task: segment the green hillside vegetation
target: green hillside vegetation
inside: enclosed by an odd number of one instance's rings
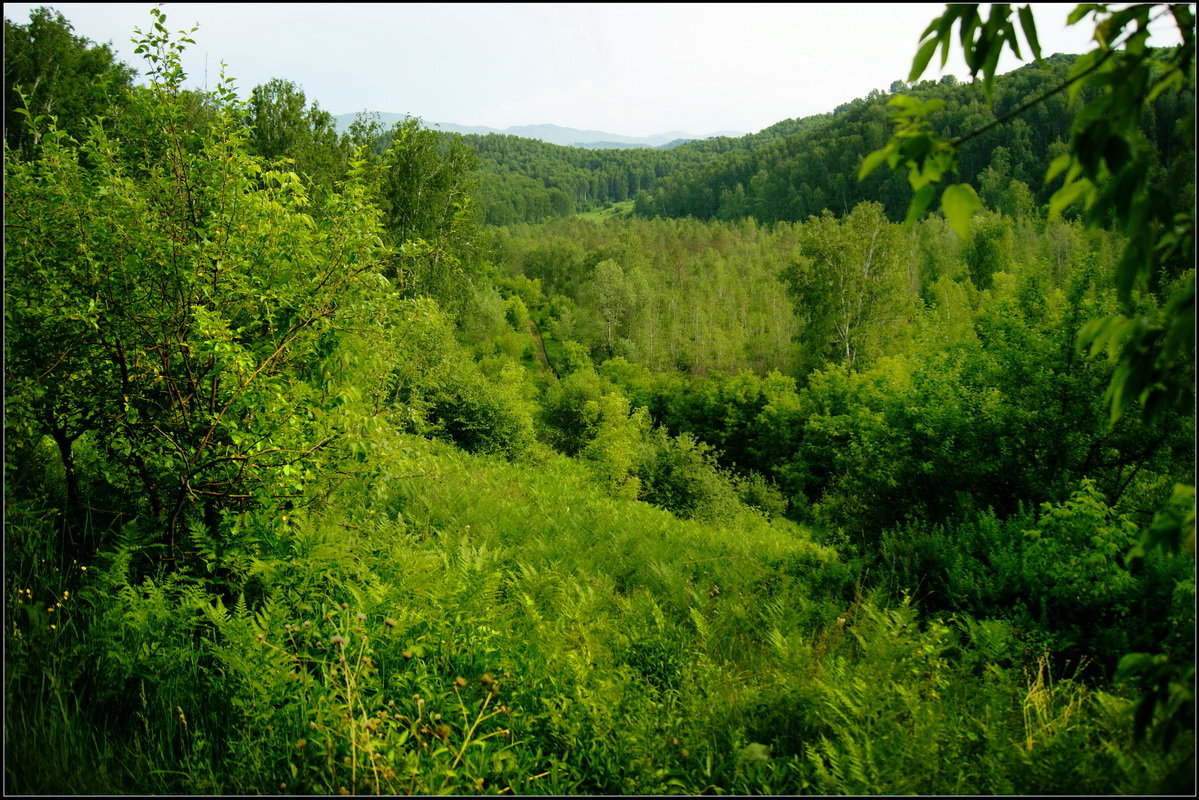
[[[754,134],[689,142],[667,150],[640,149],[627,152],[563,147],[498,134],[463,137],[480,155],[481,200],[487,223],[500,225],[543,221],[633,198],[639,215],[729,220],[751,217],[760,222],[799,221],[828,209],[842,216],[863,200],[882,202],[891,220],[902,220],[910,190],[902,174],[877,172],[859,183],[855,173],[864,156],[882,146],[891,133],[888,101],[898,92],[945,103],[929,120],[950,138],[981,128],[1064,81],[1077,57],[1058,54],[998,77],[990,105],[979,86],[947,76],[939,81],[894,82],[889,93],[878,91],[838,107],[834,112],[780,122]],[[1047,203],[1050,191],[1042,179],[1050,160],[1066,151],[1073,114],[1064,93],[1036,105],[1007,125],[989,131],[962,146],[959,165],[962,178],[975,184],[990,207],[1014,216],[1036,212]],[[1193,150],[1184,146],[1173,124],[1195,100],[1191,92],[1165,93],[1147,107],[1143,123],[1144,138],[1155,154],[1153,168],[1180,190],[1190,181],[1194,171]]]
[[[478,154],[481,214],[486,224],[499,225],[539,222],[602,210],[636,199],[653,190],[662,179],[702,166],[724,153],[760,147],[788,135],[817,128],[827,120],[828,114],[781,122],[758,133],[735,138],[722,136],[655,147],[567,147],[514,136],[495,134],[462,134],[462,141]],[[459,134],[443,134],[454,138]]]
[[[790,130],[765,130],[739,148],[672,171],[636,200],[638,215],[735,220],[748,215],[760,222],[800,221],[828,210],[842,216],[864,201],[882,202],[890,219],[902,221],[911,190],[903,173],[877,171],[859,182],[856,176],[863,157],[883,146],[891,131],[888,103],[895,92],[903,92],[922,101],[937,100],[945,103],[927,119],[944,136],[953,138],[983,127],[1064,81],[1076,58],[1059,54],[999,76],[995,81],[990,105],[978,84],[957,82],[951,77],[909,85],[896,80],[889,95],[878,91],[837,108],[829,118]],[[1015,217],[1047,204],[1050,191],[1042,179],[1051,160],[1065,151],[1074,115],[1065,96],[1059,93],[1036,105],[1006,125],[994,128],[962,145],[957,162],[961,179],[975,185],[989,207]],[[1173,125],[1194,102],[1193,95],[1185,91],[1162,96],[1147,107],[1143,123],[1144,138],[1155,154],[1153,169],[1180,192],[1193,179],[1194,157]]]
[[[709,158],[709,151],[697,149],[688,144],[668,149],[646,148],[604,148],[590,149],[550,144],[531,139],[497,134],[477,135],[461,135],[462,142],[477,153],[481,185],[480,200],[484,221],[492,225],[505,225],[524,222],[538,222],[602,208],[609,204],[630,200],[681,164]],[[730,143],[736,140],[718,138],[710,141],[709,148],[722,141]]]
[[[737,139],[718,138],[664,149],[578,149],[500,135],[462,136],[362,116],[346,131],[284,77],[239,96],[225,75],[210,93],[187,91],[179,56],[192,42],[156,9],[139,38],[148,84],[45,8],[23,23],[6,19],[5,558],[5,791],[16,794],[1185,794],[1194,791],[1194,354],[1175,332],[1193,324],[1193,19],[1173,8],[1186,44],[1152,63],[1165,88],[1087,173],[1100,191],[1128,158],[1149,190],[1060,214],[1043,178],[1051,156],[1090,153],[1079,120],[1111,92],[1087,79],[1075,107],[1061,94],[954,150],[959,179],[977,185],[978,209],[963,216],[953,204],[903,224],[913,185],[898,168],[857,179],[863,158],[893,141],[893,94],[946,101],[927,118],[941,135],[964,135],[1094,64],[1057,55],[995,79],[991,106],[981,86],[922,82]],[[1144,250],[1128,216],[1146,206]],[[46,82],[56,63],[79,79]],[[1017,34],[997,22],[980,41]],[[1120,277],[1144,261],[1148,280]]]

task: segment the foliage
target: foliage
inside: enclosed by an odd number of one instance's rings
[[[1094,321],[1080,332],[1080,344],[1091,347],[1093,355],[1107,348],[1119,354],[1119,366],[1108,393],[1114,419],[1135,398],[1152,417],[1164,402],[1175,402],[1184,396],[1185,372],[1180,366],[1193,361],[1194,309],[1193,266],[1194,215],[1190,203],[1177,204],[1169,189],[1151,180],[1152,148],[1146,147],[1140,130],[1147,105],[1166,92],[1194,91],[1194,16],[1189,6],[1141,4],[1114,12],[1104,5],[1081,4],[1068,16],[1071,25],[1093,15],[1097,48],[1076,61],[1067,79],[1049,93],[1068,88],[1074,98],[1085,85],[1099,90],[1072,119],[1070,149],[1053,159],[1046,172],[1046,182],[1065,176],[1048,204],[1052,217],[1081,199],[1087,224],[1095,227],[1113,220],[1128,241],[1114,273],[1121,304],[1131,309],[1133,288],[1170,292],[1164,319],[1136,321],[1120,314]],[[1019,40],[1008,4],[994,4],[985,23],[974,5],[952,6],[928,27],[913,65],[911,81],[920,76],[938,45],[945,63],[955,22],[972,76],[981,75],[989,98],[999,53],[1005,44],[1020,58]],[[862,175],[885,159],[894,167],[901,162],[908,166],[915,192],[908,218],[918,217],[928,205],[930,188],[954,163],[959,145],[976,135],[975,131],[947,142],[928,131],[928,108],[908,109],[895,117],[899,129],[890,143],[863,161]],[[1183,44],[1158,54],[1147,47],[1151,17],[1168,15],[1174,19]],[[1040,53],[1032,11],[1025,5],[1018,14],[1025,39],[1038,60]],[[1180,116],[1176,128],[1186,150],[1193,150],[1193,108]],[[973,208],[946,209],[962,229]],[[944,196],[973,194],[973,189],[963,184],[946,188]],[[894,101],[904,108],[909,101],[901,96]],[[905,151],[902,139],[918,149]]]
[[[182,91],[181,47],[158,10],[140,43],[153,77],[108,117],[77,134],[32,109],[32,149],[7,148],[5,643],[6,786],[17,793],[232,794],[932,794],[1147,793],[1189,788],[1194,674],[1175,665],[1193,660],[1194,560],[1175,533],[1193,523],[1193,415],[1167,406],[1147,420],[1112,419],[1100,396],[1117,365],[1080,357],[1074,331],[1129,301],[1144,320],[1173,314],[1169,293],[1141,287],[1126,298],[1098,277],[1119,263],[1124,236],[1042,216],[1038,158],[1067,152],[1068,108],[1057,94],[1031,110],[1032,124],[993,128],[957,154],[987,209],[969,218],[893,222],[904,178],[879,172],[855,189],[856,155],[885,142],[882,96],[740,139],[690,143],[665,151],[587,151],[438,135],[409,120],[388,133],[363,117],[341,138],[295,85],[277,79],[238,102],[227,79],[213,95]],[[703,174],[689,202],[724,221],[598,217],[484,230],[473,210],[565,214],[634,193],[643,212]],[[990,88],[1000,116],[1066,73],[1069,57],[996,78]],[[1179,97],[1164,91],[1141,119],[1162,160],[1151,180],[1168,182],[1184,157],[1166,152]],[[948,82],[914,87],[965,128],[990,119],[975,90]],[[779,222],[812,202],[844,213]],[[764,169],[743,186],[722,182],[728,169]],[[475,145],[484,186],[470,197]],[[1167,546],[1132,546],[1143,527]],[[773,225],[726,218],[771,212]]]
[[[1153,152],[1140,135],[1146,108],[1164,93],[1194,95],[1194,10],[1186,4],[1142,4],[1114,10],[1105,4],[1080,4],[1068,15],[1070,25],[1093,17],[1095,49],[1076,60],[1066,80],[1008,115],[1014,116],[1067,88],[1074,99],[1085,85],[1096,91],[1073,117],[1069,148],[1051,161],[1044,180],[1063,179],[1048,203],[1051,218],[1081,200],[1087,226],[1111,225],[1125,234],[1124,250],[1113,274],[1122,313],[1092,319],[1078,333],[1078,344],[1093,356],[1106,350],[1116,367],[1104,396],[1115,422],[1132,403],[1140,404],[1145,421],[1159,420],[1168,410],[1193,404],[1194,321],[1194,182],[1180,203],[1178,187],[1162,186],[1152,175]],[[952,6],[926,29],[912,68],[912,81],[923,72],[938,45],[945,64],[955,23],[972,78],[981,74],[988,98],[1000,51],[1006,43],[1020,58],[1019,40],[1008,4],[993,4],[985,24],[975,5]],[[910,98],[898,98],[897,133],[887,145],[863,160],[862,175],[885,160],[893,167],[905,164],[915,193],[908,218],[919,216],[928,205],[932,185],[954,166],[958,146],[1006,118],[950,141],[932,135],[926,119],[929,108],[914,108]],[[1183,41],[1177,47],[1156,51],[1148,47],[1150,21],[1169,16]],[[1150,538],[1177,550],[1179,541],[1194,539],[1183,523],[1158,526]],[[1034,57],[1041,57],[1032,11],[1027,5],[1018,10],[1021,29]],[[1194,105],[1181,112],[1174,129],[1193,155]],[[1157,314],[1146,314],[1139,295],[1143,291],[1161,299]],[[946,213],[958,217],[960,229],[974,209],[962,204]],[[1136,721],[1139,736],[1153,715],[1143,704]],[[944,195],[974,193],[966,184],[946,188]],[[1164,693],[1151,694],[1154,702],[1166,702]],[[1183,713],[1177,704],[1171,713],[1177,718]]]
[[[475,185],[473,153],[456,139],[448,140],[422,127],[418,119],[405,119],[386,131],[369,115],[359,115],[346,134],[337,135],[334,118],[315,103],[306,108],[304,92],[291,81],[276,79],[255,88],[243,113],[250,151],[272,163],[279,162],[306,176],[317,193],[330,190],[349,176],[352,164],[365,177],[372,203],[380,211],[385,240],[399,251],[382,270],[411,296],[433,296],[456,313],[462,313],[474,264],[471,257],[476,231],[474,203]]]
[[[134,71],[116,59],[108,45],[95,45],[86,38],[75,35],[72,27],[62,14],[44,6],[31,11],[28,23],[22,25],[5,18],[4,72],[5,78],[5,140],[9,147],[29,155],[38,141],[39,131],[24,124],[21,114],[24,110],[36,117],[55,117],[57,128],[76,138],[83,135],[91,118],[119,111],[131,89]]]
[[[684,518],[722,519],[729,514],[735,498],[735,489],[728,479],[717,469],[710,447],[698,442],[687,433],[672,438],[660,432],[655,437],[653,451],[641,471],[646,487],[643,497],[647,502],[667,509]]]
[[[488,375],[456,338],[452,320],[433,300],[426,298],[399,302],[393,317],[393,355],[385,405],[392,424],[399,429],[443,437],[473,452],[491,452],[517,457],[527,454],[534,441],[534,410],[529,400],[526,373],[509,360],[502,360],[496,375]]]
[[[379,173],[378,203],[383,215],[383,224],[395,245],[401,245],[402,265],[416,292],[431,295],[454,308],[461,303],[463,283],[469,278],[472,261],[466,257],[473,243],[473,155],[459,140],[444,141],[434,132],[421,127],[417,119],[396,123],[377,143],[383,153],[376,166]]]
[[[386,352],[367,344],[386,302],[386,285],[377,274],[385,252],[361,175],[351,175],[342,190],[314,203],[296,173],[271,171],[246,153],[226,84],[219,86],[209,124],[187,130],[177,46],[163,31],[160,15],[140,46],[153,65],[151,87],[134,95],[129,113],[143,132],[154,131],[158,146],[128,158],[104,128],[95,125],[81,144],[40,117],[30,123],[42,130],[35,158],[25,162],[6,150],[9,291],[6,315],[12,335],[6,338],[9,435],[29,443],[47,434],[56,442],[70,484],[76,481],[73,446],[86,435],[98,451],[105,481],[125,496],[130,512],[149,514],[170,557],[177,558],[187,530],[219,538],[237,535],[237,513],[265,504],[284,509],[319,502],[331,488],[334,469],[360,447],[345,436],[363,431],[362,409]]]
[[[791,291],[798,314],[805,323],[804,337],[819,358],[852,367],[866,363],[881,350],[883,341],[894,341],[896,329],[912,306],[911,298],[904,296],[912,289],[903,261],[902,241],[897,227],[887,221],[880,203],[862,203],[840,222],[827,212],[818,220],[813,219],[802,229],[799,252],[802,260],[782,273]]]
[[[583,407],[583,416],[592,421],[594,432],[587,444],[579,451],[580,457],[594,466],[604,484],[619,497],[636,498],[641,494],[641,481],[634,472],[642,458],[641,450],[649,427],[648,415],[642,409],[632,410],[626,398],[615,392],[608,392]]]
[[[287,158],[295,171],[308,177],[316,186],[327,190],[344,177],[353,151],[339,141],[332,115],[320,109],[315,102],[307,108],[305,94],[292,82],[281,79],[275,79],[252,89],[247,105],[246,120],[249,130],[247,145],[253,153],[272,163]]]

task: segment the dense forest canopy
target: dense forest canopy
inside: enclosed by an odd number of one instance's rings
[[[227,75],[210,91],[189,90],[179,61],[193,33],[173,31],[158,7],[136,36],[146,81],[49,8],[5,25],[5,788],[16,793],[1010,794],[1194,792],[1194,20],[1189,6],[1080,7],[1071,18],[1098,31],[1093,53],[1040,57],[1030,11],[950,5],[920,40],[909,79],[816,116],[782,121],[756,134],[653,148],[571,148],[511,136],[450,134],[361,115],[347,131],[284,76],[239,95]],[[962,46],[975,80],[919,79],[936,49]],[[1174,20],[1183,44],[1151,51],[1141,34],[1154,16]],[[996,48],[1024,46],[1036,59],[995,76]]]
[[[480,153],[485,219],[490,223],[536,222],[634,198],[637,215],[730,220],[751,217],[760,222],[802,221],[827,209],[841,216],[863,201],[882,202],[891,220],[903,220],[909,190],[903,175],[878,173],[859,183],[855,177],[863,156],[882,146],[892,132],[888,104],[896,92],[944,103],[929,121],[950,138],[979,129],[1064,81],[1078,57],[1057,54],[997,77],[990,104],[979,85],[947,76],[938,81],[893,82],[890,93],[880,92],[843,104],[830,113],[780,122],[757,133],[734,139],[722,137],[688,143],[666,150],[608,151],[561,147],[509,136],[464,137]],[[1074,114],[1065,95],[1054,95],[1004,126],[995,128],[963,145],[959,158],[960,177],[978,186],[988,207],[1012,216],[1035,214],[1052,193],[1042,179],[1051,160],[1065,151]],[[1195,100],[1189,92],[1164,93],[1147,106],[1142,131],[1154,155],[1151,168],[1173,189],[1183,191],[1194,173],[1193,153],[1174,124]]]

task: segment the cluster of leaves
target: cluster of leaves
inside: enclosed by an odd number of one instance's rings
[[[418,120],[407,118],[385,131],[374,116],[360,115],[345,134],[337,135],[334,117],[314,103],[308,105],[303,91],[291,81],[275,79],[254,89],[241,116],[248,132],[248,150],[272,164],[305,175],[318,195],[335,189],[347,176],[357,160],[367,179],[372,203],[380,209],[384,240],[398,250],[383,270],[385,276],[398,282],[408,295],[432,295],[454,312],[461,314],[474,261],[471,257],[477,226],[475,204],[476,185],[474,153],[458,139],[449,139],[421,127]]]
[[[501,357],[490,365],[482,366],[456,338],[452,318],[428,297],[403,302],[403,313],[397,321],[395,358],[390,368],[387,405],[392,422],[397,428],[445,438],[472,452],[491,452],[518,458],[529,453],[535,441],[530,378],[513,357]]]
[[[676,437],[652,426],[646,407],[632,408],[629,400],[617,385],[596,371],[584,354],[580,354],[580,367],[546,390],[541,417],[544,439],[562,453],[577,456],[594,467],[602,483],[618,497],[639,498],[684,518],[728,519],[748,511],[742,501],[750,498],[768,506],[773,499],[768,488],[758,487],[756,495],[742,490],[736,479],[719,468],[709,446],[686,434]]]
[[[24,110],[36,116],[55,115],[60,129],[73,136],[82,136],[89,118],[117,111],[125,102],[131,89],[134,70],[116,60],[108,45],[93,45],[89,40],[75,35],[69,22],[59,13],[43,7],[32,12],[28,23],[22,25],[5,18],[4,68],[5,80],[5,140],[9,147],[29,154],[36,143],[37,131],[21,123],[20,113]]]

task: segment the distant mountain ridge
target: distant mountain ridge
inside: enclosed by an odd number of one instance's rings
[[[595,130],[582,130],[550,124],[512,126],[502,130],[485,126],[468,126],[442,122],[438,123],[423,123],[429,128],[454,133],[483,135],[494,133],[522,137],[559,145],[601,149],[675,146],[685,141],[699,140],[719,136],[740,137],[742,133],[730,131],[721,131],[701,136],[679,131],[673,131],[641,137],[628,136]],[[405,114],[379,112],[378,117],[385,127],[408,118]],[[346,131],[358,114],[342,114],[334,117],[339,131]]]

